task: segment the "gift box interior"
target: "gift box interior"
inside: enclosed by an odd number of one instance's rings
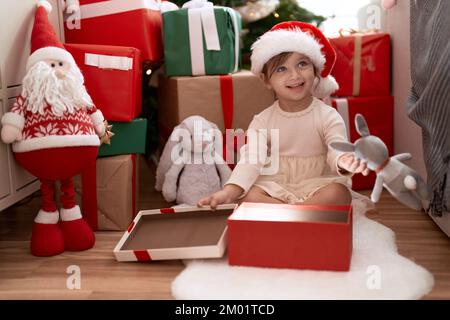
[[[232,209],[225,212],[220,212],[216,214],[212,214],[209,212],[199,212],[180,213],[161,215],[147,215],[143,216],[135,227],[133,232],[122,248],[125,250],[170,248],[177,248],[197,246],[215,245],[222,235],[227,224],[228,216],[232,213]]]
[[[244,203],[229,217],[228,232],[228,256],[230,265],[240,265],[285,268],[344,271],[349,269],[352,252],[352,206],[326,206],[248,203]]]
[[[225,251],[226,243],[227,219],[232,214],[235,205],[220,206],[215,212],[205,208],[187,207],[176,210],[171,208],[145,211],[141,211],[114,250],[117,260],[122,261],[178,259],[221,257]],[[141,257],[144,250],[147,259]]]

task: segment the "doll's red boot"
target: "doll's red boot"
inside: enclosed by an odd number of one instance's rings
[[[61,208],[61,224],[63,236],[64,237],[65,249],[69,251],[81,251],[89,249],[93,247],[95,243],[95,235],[90,227],[82,217],[80,209],[78,205],[75,205],[72,209],[67,209]]]
[[[59,219],[59,211],[47,212],[41,209],[35,219],[32,231],[31,244],[31,253],[36,256],[45,257],[57,255],[63,253],[65,249],[64,244],[64,240],[62,232],[58,223]]]

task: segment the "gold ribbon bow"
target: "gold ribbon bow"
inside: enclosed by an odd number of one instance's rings
[[[108,124],[108,121],[106,120],[103,121],[105,128],[105,133],[100,137],[100,141],[102,145],[104,143],[110,145],[111,143],[111,138],[115,135],[111,130],[113,126],[113,125]]]

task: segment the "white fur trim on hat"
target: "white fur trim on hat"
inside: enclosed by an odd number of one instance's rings
[[[46,224],[54,224],[58,223],[59,219],[59,213],[57,210],[53,212],[47,212],[41,209],[38,213],[34,220],[35,223]]]
[[[39,0],[37,4],[37,7],[44,7],[48,14],[49,13],[52,11],[52,6],[48,1],[44,0]]]
[[[8,112],[4,114],[1,120],[2,125],[8,124],[16,127],[20,130],[22,130],[24,126],[25,122],[25,118],[22,116],[16,113],[12,112]]]
[[[69,209],[61,208],[60,212],[61,220],[64,221],[70,221],[77,220],[82,218],[80,207],[77,205],[73,206],[75,207]]]
[[[58,47],[51,46],[47,47],[44,47],[37,50],[32,53],[28,59],[26,67],[27,72],[35,63],[40,61],[50,59],[62,61],[69,63],[72,66],[76,66],[76,63],[73,57],[67,50]]]
[[[321,99],[326,97],[330,95],[340,88],[338,84],[333,76],[330,75],[324,78],[320,78],[320,81],[317,87],[315,82],[314,87],[313,96],[314,96]]]
[[[321,51],[322,46],[314,37],[307,33],[303,32],[299,29],[293,30],[288,30],[280,29],[278,30],[270,31],[264,34],[252,45],[251,66],[251,71],[258,76],[262,71],[264,64],[273,57],[284,52],[296,52],[306,55],[317,69],[320,73],[324,66],[326,60]]]

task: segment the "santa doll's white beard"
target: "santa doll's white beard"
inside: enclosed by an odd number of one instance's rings
[[[44,115],[44,109],[47,105],[50,105],[52,112],[55,116],[61,117],[66,112],[73,114],[74,111],[84,107],[89,108],[94,105],[92,101],[83,84],[84,80],[82,75],[77,67],[71,67],[70,71],[66,73],[65,78],[59,79],[55,73],[55,69],[50,66],[46,63],[41,61],[32,66],[23,79],[23,86],[22,95],[25,99],[26,110]]]

